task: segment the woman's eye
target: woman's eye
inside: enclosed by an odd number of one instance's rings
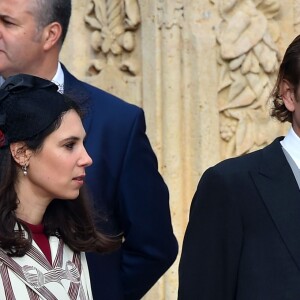
[[[73,149],[74,147],[74,143],[69,143],[64,146],[68,149]]]

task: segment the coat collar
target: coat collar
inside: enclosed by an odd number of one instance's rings
[[[259,171],[256,173],[252,172],[252,177],[267,208],[285,244],[297,265],[297,266],[300,271],[300,192],[296,180],[284,154],[280,142],[282,138],[278,138],[271,144],[262,150],[262,159]]]
[[[91,113],[93,110],[91,106],[92,105],[91,96],[86,87],[83,83],[74,77],[66,68],[62,63],[61,65],[64,75],[64,93],[72,99],[75,100],[84,111],[85,116],[83,122],[86,132],[89,130],[91,122]]]

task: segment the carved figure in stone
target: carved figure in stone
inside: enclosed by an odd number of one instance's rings
[[[217,38],[219,45],[220,61],[219,99],[220,121],[220,132],[224,147],[224,157],[240,155],[256,149],[268,143],[274,129],[275,123],[269,118],[269,109],[267,102],[274,75],[278,68],[279,54],[276,43],[279,37],[279,28],[274,18],[280,10],[279,0],[218,0],[218,6],[222,21],[218,29]]]
[[[100,55],[92,61],[89,70],[91,74],[99,73],[106,64],[116,65],[121,69],[135,75],[137,72],[137,64],[132,60],[127,60],[124,54],[133,51],[135,47],[134,36],[134,32],[140,23],[140,15],[139,6],[137,0],[90,0],[87,6],[87,11],[85,16],[85,20],[92,30],[91,45],[94,51]]]

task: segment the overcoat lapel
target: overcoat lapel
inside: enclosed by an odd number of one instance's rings
[[[252,177],[263,200],[286,246],[297,265],[297,266],[300,271],[300,191],[293,173],[281,148],[280,139],[276,139],[272,144],[265,148],[262,152],[262,160],[260,169],[258,173],[252,172]]]

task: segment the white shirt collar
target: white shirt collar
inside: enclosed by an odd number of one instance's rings
[[[58,62],[58,65],[56,73],[52,80],[52,82],[58,85],[59,86],[59,90],[62,94],[64,91],[64,75],[60,62]],[[0,87],[5,80],[1,75],[0,78]]]
[[[287,151],[298,167],[300,170],[300,138],[295,132],[292,127],[291,127],[284,139],[281,142],[282,147]]]
[[[61,93],[64,93],[64,75],[60,62],[58,62],[58,65],[56,73],[52,80],[52,82],[56,84],[57,86],[58,84],[59,89],[57,90]]]

